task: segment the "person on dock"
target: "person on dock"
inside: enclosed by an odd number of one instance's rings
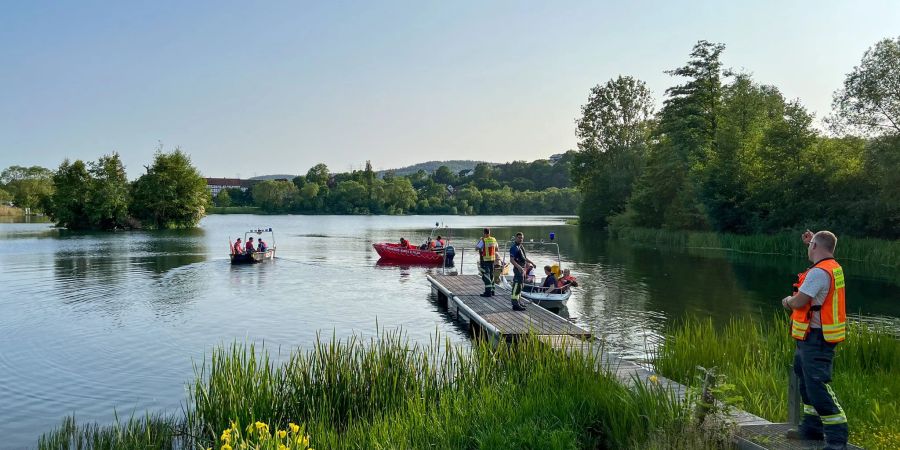
[[[253,242],[254,238],[252,237],[253,236],[249,237],[246,243],[246,252],[247,254],[251,254],[255,252],[256,251]]]
[[[242,244],[242,239],[238,237],[233,245],[232,251],[234,255],[242,255],[244,252],[244,248]]]
[[[845,340],[846,330],[845,280],[843,270],[834,257],[837,237],[829,231],[812,232],[807,230],[802,236],[812,266],[798,276],[794,295],[782,298],[782,305],[791,311],[791,335],[796,341],[793,369],[799,380],[799,389],[803,403],[804,415],[798,429],[789,431],[786,436],[791,439],[804,439],[825,440],[825,449],[846,449],[848,437],[847,418],[830,385],[832,378],[832,363],[836,345]]]
[[[534,268],[534,263],[528,258],[522,245],[524,238],[524,234],[518,231],[515,236],[514,242],[509,250],[510,261],[513,266],[513,283],[511,293],[511,299],[512,309],[516,311],[521,311],[525,310],[525,306],[521,304],[520,297],[524,284],[526,274],[530,268]]]
[[[497,252],[498,244],[495,238],[491,236],[491,232],[489,228],[483,228],[483,236],[476,245],[479,252],[480,270],[484,284],[485,290],[481,297],[490,297],[494,295],[494,285],[493,281],[494,273],[494,268]]]

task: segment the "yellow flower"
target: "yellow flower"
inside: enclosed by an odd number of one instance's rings
[[[283,430],[278,430],[277,433],[278,437],[282,439],[284,439],[287,435],[287,431]]]
[[[289,427],[292,433],[298,433],[300,428],[297,424],[293,423],[289,423]]]
[[[283,444],[279,444],[278,450],[288,450],[288,448]]]
[[[221,450],[232,450],[232,448],[231,446],[227,444],[223,444],[220,449]]]
[[[232,429],[228,429],[224,430],[220,438],[220,440],[226,443],[230,444],[231,438]]]
[[[268,432],[268,425],[265,423],[257,421],[255,424],[256,429],[262,433],[263,432]]]
[[[649,377],[649,381],[653,382],[658,384],[659,383],[658,376],[656,375],[652,375]]]

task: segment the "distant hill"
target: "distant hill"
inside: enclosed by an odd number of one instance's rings
[[[269,175],[257,176],[249,178],[251,180],[269,180],[284,179],[291,180],[298,175],[275,174],[277,175]]]
[[[446,166],[454,173],[464,170],[473,170],[477,164],[485,161],[463,160],[451,160],[449,161],[429,161],[395,169],[378,171],[376,175],[382,176],[389,171],[393,171],[395,175],[401,176],[413,174],[423,169],[426,173],[432,173],[441,166]]]

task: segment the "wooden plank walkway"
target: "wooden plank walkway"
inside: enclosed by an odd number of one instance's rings
[[[526,311],[512,311],[509,291],[498,287],[496,296],[487,298],[479,296],[483,291],[483,283],[478,275],[446,275],[436,274],[426,276],[441,303],[456,310],[458,316],[465,316],[473,326],[475,332],[484,332],[497,338],[512,337],[533,333],[544,343],[568,354],[579,353],[592,357],[595,362],[595,369],[611,374],[625,384],[657,384],[670,390],[681,400],[687,395],[687,386],[661,376],[636,363],[606,350],[600,340],[592,337],[590,332],[537,305],[528,305]],[[747,412],[731,408],[729,414],[740,430],[735,442],[738,449],[812,449],[821,448],[822,442],[800,441],[786,441],[783,436],[788,424],[777,424]]]
[[[458,313],[475,323],[482,329],[497,337],[514,337],[533,333],[537,335],[563,335],[589,337],[590,333],[548,310],[535,305],[529,305],[525,311],[512,311],[509,291],[498,286],[494,297],[481,297],[480,295],[484,290],[483,283],[478,275],[429,275],[428,278],[434,289],[444,296],[449,303],[454,303]]]

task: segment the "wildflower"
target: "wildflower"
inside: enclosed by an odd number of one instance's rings
[[[232,447],[228,444],[223,444],[220,449],[221,450],[232,450]]]
[[[278,429],[277,434],[280,439],[284,439],[287,435],[287,431],[283,430],[279,430]]]
[[[658,376],[656,375],[652,375],[649,377],[649,381],[653,382],[658,384],[659,383]]]
[[[232,437],[231,438],[232,429],[225,429],[222,434],[220,438],[220,440],[227,444],[230,444]]]
[[[268,433],[268,425],[265,423],[257,421],[255,424],[256,429],[261,433]]]
[[[295,434],[299,432],[299,428],[301,428],[296,424],[291,422],[290,424],[289,422],[289,427],[291,431],[291,432]]]
[[[283,444],[279,444],[278,450],[288,450],[288,448]]]

